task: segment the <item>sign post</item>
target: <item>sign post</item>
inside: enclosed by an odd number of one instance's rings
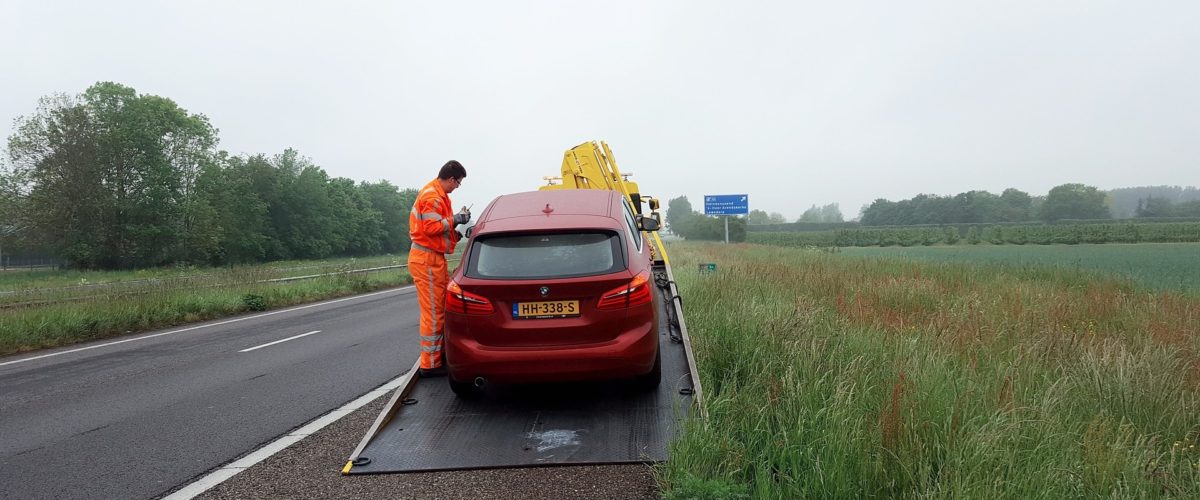
[[[736,194],[734,195],[704,195],[704,207],[705,215],[719,215],[724,216],[725,236],[725,243],[729,242],[728,215],[748,215],[748,194]]]

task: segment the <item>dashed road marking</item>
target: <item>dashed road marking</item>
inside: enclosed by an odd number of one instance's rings
[[[278,344],[288,341],[304,337],[315,334],[321,332],[321,330],[317,330],[297,335],[283,339],[271,342],[257,346],[241,350],[240,353],[248,352]]]

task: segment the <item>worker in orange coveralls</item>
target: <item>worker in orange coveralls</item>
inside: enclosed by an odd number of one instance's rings
[[[466,207],[454,214],[448,195],[459,187],[466,176],[465,168],[457,161],[451,160],[442,167],[437,178],[425,185],[419,192],[409,216],[410,237],[413,243],[409,255],[407,264],[413,280],[420,307],[420,378],[444,376],[446,372],[443,360],[445,295],[449,279],[447,262],[445,254],[453,253],[456,245],[462,237],[455,227],[469,223],[471,215]]]

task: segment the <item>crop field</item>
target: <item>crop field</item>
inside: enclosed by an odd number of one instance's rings
[[[1130,281],[1109,279],[1075,267],[1008,267],[967,262],[855,257],[797,248],[677,242],[669,246],[705,393],[708,420],[691,419],[660,473],[665,498],[1096,498],[1199,498],[1200,487],[1200,297],[1144,289]],[[717,273],[699,274],[699,263],[717,263]]]
[[[1159,290],[1195,293],[1200,293],[1200,243],[1145,243],[1131,244],[1054,245],[1050,246],[980,245],[933,246],[925,247],[861,247],[840,249],[844,255],[876,257],[896,257],[936,262],[965,262],[995,264],[1009,267],[1020,266],[1050,266],[1075,269],[1100,275],[1110,275],[1126,278],[1141,286]]]

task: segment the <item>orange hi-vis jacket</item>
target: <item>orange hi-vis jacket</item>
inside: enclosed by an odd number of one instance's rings
[[[454,230],[453,211],[449,197],[441,187],[438,179],[434,179],[421,189],[410,213],[409,221],[410,237],[413,243],[413,249],[441,254],[453,253],[459,237]]]
[[[420,307],[419,333],[420,337],[420,368],[431,369],[440,367],[443,362],[442,352],[443,346],[445,291],[448,284],[448,265],[444,254],[453,252],[459,237],[454,228],[452,208],[448,196],[441,187],[438,179],[434,179],[420,190],[409,217],[410,237],[413,242],[408,258],[408,268],[413,278],[413,282]]]

